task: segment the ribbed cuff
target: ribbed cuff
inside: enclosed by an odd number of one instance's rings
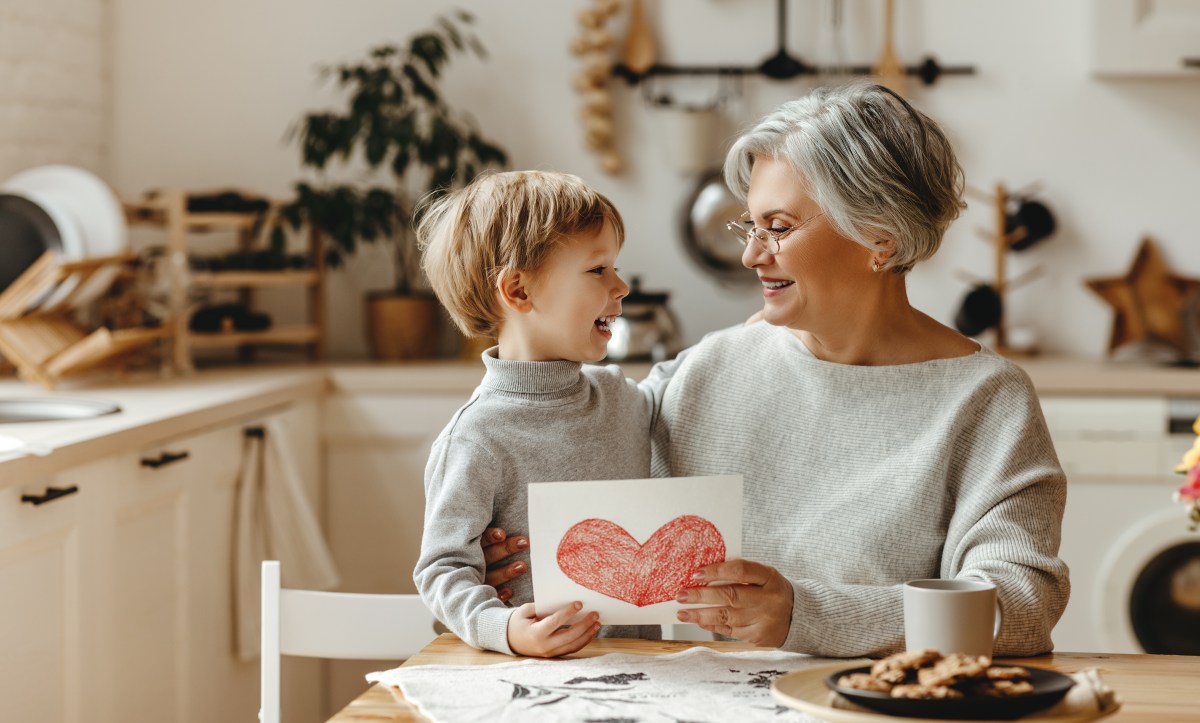
[[[509,621],[516,609],[507,607],[490,607],[479,611],[476,620],[476,635],[482,649],[495,651],[514,656],[507,639],[507,629]]]
[[[811,646],[807,645],[808,637],[803,624],[806,618],[803,602],[806,594],[803,588],[795,581],[789,581],[793,589],[793,603],[791,620],[787,637],[779,649],[792,652],[802,652]]]

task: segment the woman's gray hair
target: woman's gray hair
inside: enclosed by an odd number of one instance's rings
[[[856,83],[836,88],[820,88],[799,99],[786,102],[738,138],[725,159],[724,174],[727,185],[742,201],[746,200],[752,166],[757,156],[784,161],[801,176],[808,192],[838,232],[874,251],[879,241],[892,240],[896,249],[883,266],[901,274],[935,253],[948,226],[963,208],[964,175],[948,139],[936,123],[886,87],[870,83]]]

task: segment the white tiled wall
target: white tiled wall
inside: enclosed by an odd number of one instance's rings
[[[66,163],[102,173],[106,170],[109,127],[109,93],[108,44],[111,33],[107,30],[109,0],[0,0],[0,181],[25,168],[50,163]]]

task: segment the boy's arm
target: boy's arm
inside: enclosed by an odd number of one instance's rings
[[[500,465],[489,451],[477,444],[447,434],[435,442],[425,472],[426,505],[420,557],[414,572],[414,581],[421,596],[436,617],[467,643],[475,647],[512,654],[507,638],[507,625],[513,610],[498,598],[496,590],[484,582],[486,564],[479,539],[491,521],[495,487],[501,475]]]

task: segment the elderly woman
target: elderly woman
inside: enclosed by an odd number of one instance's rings
[[[1051,650],[1051,631],[1065,606],[1070,588],[1065,564],[1057,557],[1066,485],[1030,380],[1018,367],[912,307],[906,292],[907,271],[934,254],[962,206],[963,172],[944,133],[932,120],[879,84],[818,90],[781,106],[738,139],[725,160],[725,179],[749,210],[731,226],[745,245],[742,262],[760,277],[764,304],[759,322],[710,334],[674,361],[655,367],[650,382],[666,385],[655,433],[657,475],[742,474],[745,482],[743,559],[708,566],[696,576],[703,581],[741,583],[682,590],[678,601],[710,606],[679,611],[678,618],[719,634],[761,645],[825,656],[884,655],[903,646],[902,582],[931,577],[983,580],[996,584],[1003,617],[995,655],[1030,655]],[[493,578],[498,582],[512,572],[505,566]]]

